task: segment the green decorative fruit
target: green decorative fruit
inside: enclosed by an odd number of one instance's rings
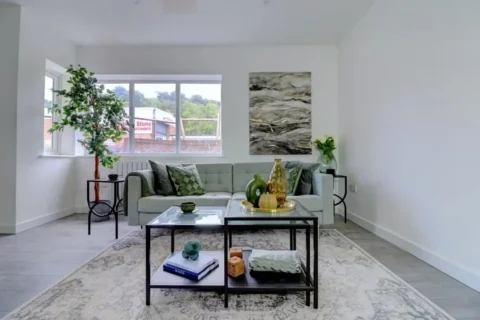
[[[259,174],[254,174],[254,178],[247,184],[246,191],[246,195],[247,201],[248,201],[254,205],[254,207],[258,207],[258,202],[260,198],[261,195],[267,192],[267,185],[265,181],[261,178]]]

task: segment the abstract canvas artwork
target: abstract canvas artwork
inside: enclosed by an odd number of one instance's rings
[[[249,81],[249,95],[250,155],[269,155],[312,154],[311,137],[311,72],[255,72],[250,74]]]

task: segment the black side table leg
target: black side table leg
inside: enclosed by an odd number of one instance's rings
[[[90,207],[90,184],[87,180],[87,204],[89,208],[88,221],[88,235],[92,234],[91,233],[91,217],[92,211]]]
[[[114,213],[115,219],[115,238],[118,239],[118,212],[116,212]]]
[[[115,219],[115,238],[118,239],[118,217],[119,191],[119,186],[116,182],[114,185],[114,197],[113,212]]]
[[[171,252],[173,255],[175,248],[175,229],[172,228],[171,231]],[[148,231],[148,226],[147,229]]]
[[[92,234],[91,233],[91,214],[92,214],[91,210],[89,210],[88,219],[88,235]]]
[[[314,246],[314,268],[313,272],[314,272],[313,278],[314,286],[314,308],[318,310],[318,236],[319,232],[318,225],[318,220],[314,220],[313,238],[314,242],[313,244]]]

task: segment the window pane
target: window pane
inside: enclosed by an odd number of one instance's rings
[[[110,90],[114,92],[120,99],[124,100],[124,108],[127,114],[129,114],[129,83],[109,83],[107,84],[103,84],[106,90]],[[125,153],[130,152],[129,147],[129,137],[128,133],[123,136],[121,140],[117,142],[107,141],[107,147],[112,151],[118,153]],[[129,119],[124,119],[127,120]]]
[[[134,100],[135,112],[135,144],[134,148],[136,153],[174,153],[176,150],[176,101],[175,84],[161,84],[143,83],[141,84],[135,84],[135,96]]]
[[[52,128],[52,114],[49,108],[53,107],[54,95],[52,91],[54,87],[54,79],[45,75],[44,101],[44,150],[48,150],[53,148],[53,135],[47,131]]]
[[[221,84],[181,84],[180,108],[181,112],[180,148],[180,152],[189,153],[221,153],[221,116],[220,112],[221,108]]]

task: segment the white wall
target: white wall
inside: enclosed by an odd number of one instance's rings
[[[52,30],[46,29],[43,24],[28,7],[22,7],[21,14],[19,64],[18,75],[17,137],[17,162],[16,213],[17,232],[47,222],[74,212],[75,163],[73,158],[38,158],[43,152],[43,112],[45,64],[47,59],[64,66],[75,63],[76,47],[72,44],[63,40]]]
[[[480,257],[478,253],[480,217],[478,209],[480,165],[480,22],[478,16],[480,1],[472,0],[455,1],[445,0],[386,0],[376,2],[367,15],[340,46],[339,53],[339,110],[340,156],[343,170],[358,186],[358,193],[349,194],[348,207],[354,220],[476,289],[480,291]]]
[[[337,135],[337,49],[332,46],[265,46],[217,47],[181,46],[177,47],[157,46],[123,46],[121,47],[79,47],[77,51],[78,62],[98,74],[222,74],[222,124],[223,158],[211,158],[188,159],[195,162],[232,162],[271,161],[275,156],[249,156],[249,128],[248,113],[249,99],[248,86],[249,72],[262,71],[312,71],[312,133],[314,138],[327,133]],[[77,193],[76,203],[78,207],[85,207],[85,177],[93,176],[93,158],[78,158],[77,163]],[[286,159],[298,159],[306,161],[314,161],[318,155],[298,156],[282,157]],[[170,161],[187,161],[187,159],[170,159]]]
[[[20,23],[20,7],[15,5],[5,4],[0,4],[0,110],[0,145],[1,155],[0,178],[0,233],[10,233],[15,231],[15,190],[16,150],[16,137],[14,133],[16,129],[17,80],[18,64],[19,39]]]

